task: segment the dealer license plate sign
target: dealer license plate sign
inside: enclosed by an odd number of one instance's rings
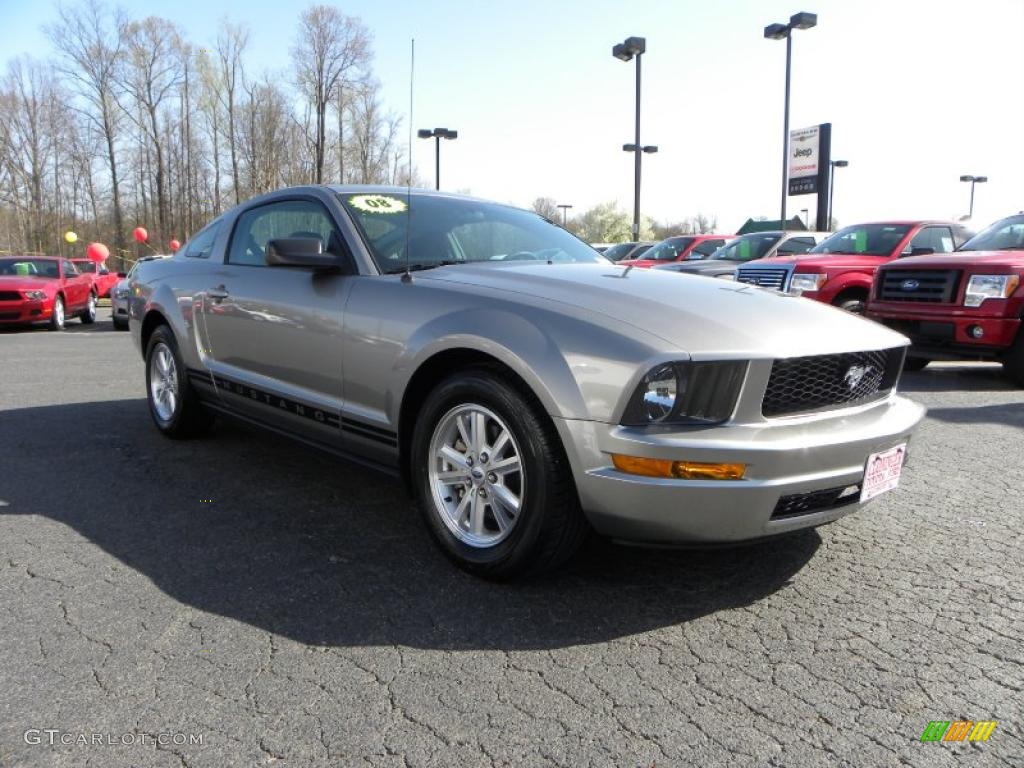
[[[906,453],[906,444],[901,444],[882,452],[871,454],[867,460],[860,498],[861,503],[897,487]]]

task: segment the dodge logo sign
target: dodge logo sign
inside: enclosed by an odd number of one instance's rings
[[[905,291],[914,291],[918,289],[920,285],[919,281],[912,279],[906,279],[901,284],[901,289]]]
[[[850,391],[854,391],[866,375],[871,372],[872,367],[863,365],[853,365],[846,372],[844,379]]]

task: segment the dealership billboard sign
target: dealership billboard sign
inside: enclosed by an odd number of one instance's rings
[[[830,155],[830,140],[831,124],[827,123],[806,128],[791,130],[789,138],[788,184],[788,195],[815,194],[827,190]]]

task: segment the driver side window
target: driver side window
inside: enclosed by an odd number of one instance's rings
[[[324,207],[318,202],[310,200],[290,200],[268,204],[245,211],[239,217],[235,226],[228,252],[228,263],[252,266],[266,266],[265,257],[267,243],[272,239],[298,237],[319,238],[325,251],[340,240],[336,234],[333,221]]]

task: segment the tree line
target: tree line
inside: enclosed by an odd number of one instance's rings
[[[223,20],[213,41],[189,42],[178,25],[162,17],[131,18],[97,0],[87,0],[76,6],[58,6],[55,20],[44,28],[54,52],[47,60],[23,55],[10,61],[0,83],[0,252],[78,255],[90,239],[106,243],[121,265],[140,253],[128,235],[137,224],[148,228],[150,249],[165,253],[172,237],[183,241],[215,216],[243,199],[285,186],[310,183],[409,183],[411,169],[399,136],[400,119],[381,102],[379,82],[373,74],[372,35],[359,19],[326,5],[309,6],[299,17],[288,73],[255,72],[249,61],[250,36],[246,26]],[[63,234],[69,230],[79,233],[78,245],[64,243]]]
[[[596,205],[578,215],[565,217],[565,228],[589,243],[613,243],[628,242],[632,240],[632,215],[618,207],[614,201]],[[718,226],[717,217],[699,214],[676,222],[659,222],[645,216],[641,216],[640,237],[642,241],[657,241],[677,235],[715,233]],[[563,224],[563,213],[552,197],[537,197],[531,205],[534,211],[557,224]]]

